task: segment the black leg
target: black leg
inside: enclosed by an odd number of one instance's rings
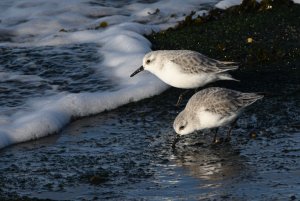
[[[228,142],[231,140],[231,135],[232,129],[235,127],[237,120],[236,118],[231,124],[231,125],[228,131],[227,136],[225,141]]]
[[[215,135],[214,133],[214,137],[212,143],[212,144],[216,144],[217,142],[217,138],[218,128],[215,128],[214,131]]]
[[[190,91],[191,90],[186,90],[182,93],[181,93],[176,104],[176,106],[180,106],[178,105],[180,104],[182,100],[184,95]]]

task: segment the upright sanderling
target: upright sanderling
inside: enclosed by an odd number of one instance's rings
[[[178,134],[174,141],[172,146],[174,147],[179,140],[179,136],[189,134],[197,130],[207,129],[220,127],[231,123],[232,124],[227,134],[227,140],[230,140],[231,131],[239,115],[240,115],[244,108],[250,105],[264,96],[253,93],[244,93],[228,89],[215,87],[211,87],[200,91],[193,95],[188,102],[185,108],[176,118],[174,122],[173,127],[177,134]],[[217,135],[217,131],[216,130],[213,142],[215,143]]]
[[[238,68],[238,66],[234,66],[235,62],[227,62],[215,60],[197,52],[188,50],[161,50],[157,51],[153,51],[146,54],[143,59],[143,65],[129,76],[132,77],[138,73],[144,70],[149,71],[166,83],[174,87],[186,89],[191,89],[201,87],[211,82],[219,80],[236,80],[226,71],[234,70]]]

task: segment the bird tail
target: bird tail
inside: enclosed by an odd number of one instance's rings
[[[222,72],[234,70],[238,69],[239,67],[237,62],[221,61],[217,62],[220,64],[216,66],[218,67],[218,68],[222,70]]]
[[[245,106],[251,105],[252,104],[258,100],[263,98],[265,96],[260,94],[254,93],[243,93],[241,97],[240,96],[240,100],[241,98]]]
[[[238,80],[232,77],[230,74],[226,73],[220,73],[219,75],[218,73],[218,78],[221,80],[229,80],[238,81],[238,82],[241,80]]]

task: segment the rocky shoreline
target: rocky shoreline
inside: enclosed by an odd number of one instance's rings
[[[232,61],[238,62],[240,67],[236,73],[242,76],[246,71],[247,73],[262,74],[275,73],[281,76],[289,76],[289,79],[297,81],[300,70],[300,5],[287,0],[277,1],[263,1],[259,4],[254,0],[246,0],[239,6],[234,6],[226,10],[214,9],[209,12],[206,16],[194,16],[194,12],[189,16],[175,28],[147,36],[153,45],[153,49],[188,49],[200,52],[208,56],[219,60]]]

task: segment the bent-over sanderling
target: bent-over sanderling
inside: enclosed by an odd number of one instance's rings
[[[161,50],[157,51],[153,51],[146,54],[143,59],[143,65],[129,76],[132,77],[138,73],[144,70],[149,71],[166,83],[172,86],[177,88],[190,89],[197,88],[205,85],[211,82],[219,80],[236,80],[226,71],[234,70],[238,68],[238,66],[234,66],[235,62],[227,62],[215,60],[197,52],[188,50]]]
[[[179,140],[179,136],[189,134],[197,130],[207,129],[220,127],[231,123],[232,124],[227,134],[227,140],[230,140],[231,131],[239,115],[240,115],[244,108],[250,105],[259,99],[263,98],[263,95],[259,95],[255,93],[244,93],[237,91],[224,88],[215,87],[211,87],[200,91],[193,95],[188,102],[185,108],[176,118],[174,122],[173,127],[177,134],[178,134],[174,141],[172,146],[174,147]],[[213,142],[215,143],[217,135],[217,131],[216,130]]]

